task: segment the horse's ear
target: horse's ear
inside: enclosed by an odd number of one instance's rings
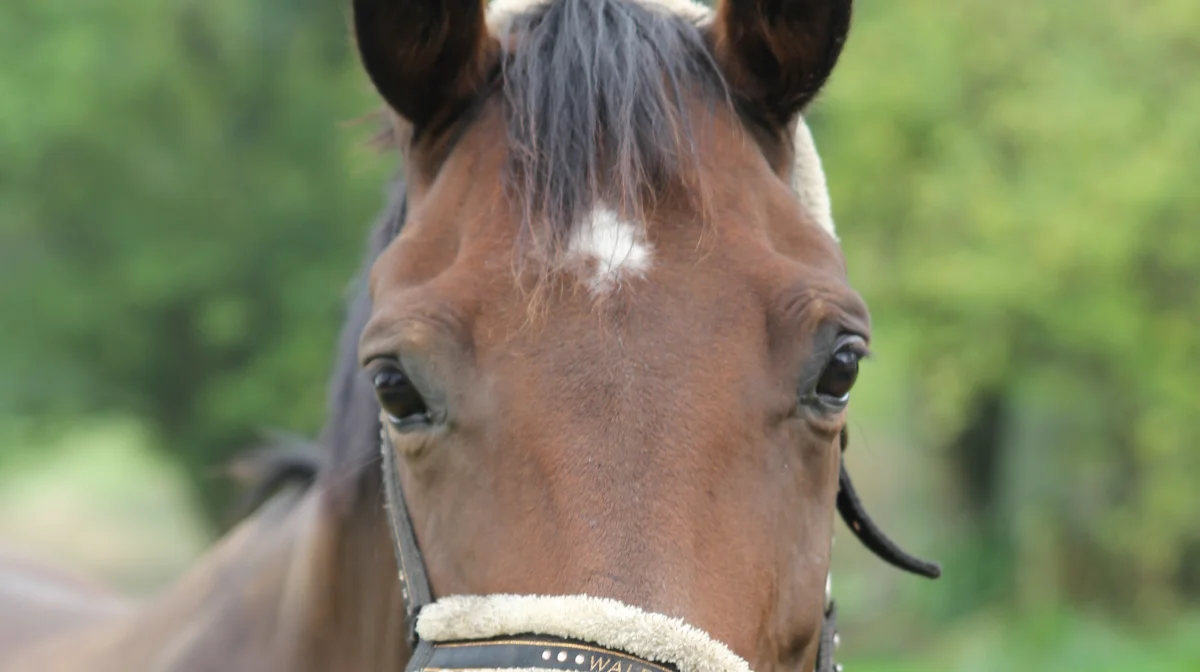
[[[381,95],[397,113],[415,126],[421,127],[470,98],[483,82],[488,62],[495,51],[496,41],[489,35],[485,21],[485,0],[353,0],[353,24],[358,49],[364,68]]]
[[[711,36],[716,56],[735,93],[745,101],[759,108],[780,125],[786,125],[816,96],[830,75],[840,55],[849,31],[853,0],[721,0],[713,23]]]

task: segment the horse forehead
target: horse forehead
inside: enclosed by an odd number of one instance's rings
[[[449,165],[447,172],[456,174],[453,192],[463,191],[464,198],[435,198],[425,201],[400,235],[378,259],[373,275],[376,297],[406,313],[418,309],[436,312],[449,306],[469,316],[479,309],[501,308],[504,313],[546,297],[522,290],[521,269],[554,276],[583,291],[566,294],[589,310],[597,303],[614,298],[629,309],[637,309],[649,285],[656,285],[670,293],[703,291],[690,306],[696,309],[708,302],[727,300],[733,286],[713,286],[711,276],[724,277],[727,284],[753,288],[765,301],[782,290],[812,285],[836,290],[846,283],[840,246],[812,218],[779,178],[762,172],[755,177],[764,181],[752,194],[709,195],[715,211],[711,219],[696,211],[694,203],[678,194],[660,200],[645,221],[621,214],[616,205],[600,200],[580,215],[559,253],[548,259],[536,248],[522,249],[516,212],[502,193],[470,186],[481,173]],[[472,137],[462,147],[470,156],[480,156],[484,148],[474,146]]]

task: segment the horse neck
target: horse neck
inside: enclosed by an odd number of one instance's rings
[[[403,602],[381,497],[377,486],[361,493],[349,511],[342,510],[324,498],[316,508],[312,529],[298,553],[284,589],[281,607],[288,619],[282,630],[282,645],[295,656],[286,669],[358,672],[393,672],[403,668],[408,656]]]
[[[126,615],[80,631],[71,638],[69,649],[51,654],[50,666],[35,664],[32,669],[89,669],[111,671],[167,669],[185,672],[214,669],[263,672],[396,672],[407,659],[403,608],[382,507],[367,504],[378,499],[365,495],[350,515],[336,510],[326,492],[316,487],[298,499],[278,499],[238,526],[171,588]]]
[[[297,568],[285,589],[285,613],[294,614],[284,637],[285,650],[296,653],[289,670],[365,672],[402,670],[408,657],[403,602],[383,501],[381,472],[379,468],[379,411],[373,388],[360,372],[357,351],[359,338],[372,312],[367,276],[374,260],[398,233],[405,215],[404,184],[393,187],[393,198],[373,232],[339,340],[330,392],[330,414],[320,442],[332,451],[331,461],[310,493],[315,503],[311,528],[293,566]]]
[[[318,494],[312,491],[301,498],[276,498],[234,529],[180,579],[162,593],[123,614],[117,614],[38,645],[30,652],[32,669],[115,671],[165,669],[187,672],[214,669],[270,671],[296,669],[291,663],[296,642],[308,614],[318,611],[322,602],[306,584],[308,577],[315,576],[326,526],[321,521]]]
[[[373,261],[397,234],[405,217],[404,183],[396,184],[391,202],[374,228],[338,344],[330,393],[330,414],[320,442],[332,451],[331,461],[309,495],[312,512],[304,544],[297,551],[284,593],[283,613],[290,614],[280,640],[288,655],[289,670],[348,672],[393,672],[402,669],[408,657],[403,605],[383,502],[381,473],[377,461],[379,454],[379,410],[372,387],[360,373],[357,354],[358,339],[371,314],[371,297],[366,280]]]

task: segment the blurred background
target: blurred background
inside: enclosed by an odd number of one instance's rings
[[[861,493],[880,522],[910,550],[944,561],[945,577],[936,583],[901,575],[870,557],[842,527],[835,546],[834,591],[840,603],[844,658],[851,670],[1200,670],[1200,160],[1200,4],[1192,0],[1058,2],[876,1],[859,2],[855,30],[832,84],[809,116],[824,157],[853,281],[873,308],[876,353],[856,392],[848,459]],[[4,0],[0,16],[0,541],[144,595],[177,577],[228,524],[235,495],[222,465],[272,430],[311,435],[319,428],[342,301],[396,160],[367,149],[376,98],[355,64],[339,0]]]

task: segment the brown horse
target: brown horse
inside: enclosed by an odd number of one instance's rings
[[[813,670],[828,625],[826,591],[835,504],[876,551],[917,571],[864,520],[840,465],[848,398],[871,335],[867,307],[850,286],[801,114],[830,75],[848,32],[851,0],[723,0],[714,13],[678,0],[557,0],[503,3],[487,12],[479,0],[354,0],[354,26],[363,66],[388,104],[392,140],[405,156],[406,176],[371,244],[372,269],[344,328],[324,442],[333,452],[313,487],[298,497],[276,499],[226,537],[188,576],[158,599],[132,606],[84,594],[51,606],[32,590],[16,601],[2,587],[48,579],[12,572],[0,581],[0,628],[19,636],[1,637],[0,670],[398,670],[433,637],[464,640],[526,633],[584,638],[577,658],[538,639],[545,663],[517,668],[590,669],[617,669],[696,669]],[[713,650],[728,668],[659,651],[635,632],[599,641],[630,623]],[[488,609],[491,620],[514,618],[522,623],[483,633],[472,611]],[[419,552],[398,581],[389,520],[403,556]],[[591,620],[575,629],[529,625],[582,615]],[[453,602],[451,596],[498,596],[498,603]],[[512,596],[547,596],[546,602],[519,602]],[[379,467],[381,428],[387,469]],[[545,611],[564,603],[577,613]],[[467,667],[514,667],[485,661]]]

